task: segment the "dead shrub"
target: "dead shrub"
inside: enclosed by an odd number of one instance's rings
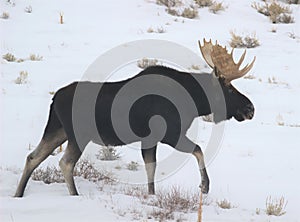
[[[196,4],[200,7],[209,7],[213,5],[214,1],[212,0],[194,0]]]
[[[223,209],[230,209],[235,208],[234,204],[233,206],[231,202],[225,199],[221,200],[216,201],[216,203],[218,206],[219,207]]]
[[[155,202],[154,201],[154,205],[167,211],[173,212],[175,211],[186,212],[195,211],[198,209],[199,197],[200,196],[198,192],[193,193],[187,190],[182,189],[178,186],[175,186],[171,187],[170,191],[165,190],[161,190],[157,192],[156,196],[157,198]]]
[[[237,34],[232,31],[230,32],[231,36],[231,39],[229,43],[232,48],[254,48],[260,45],[259,41],[256,36],[255,34],[243,36]]]
[[[79,161],[76,165],[74,169],[73,175],[76,176],[81,177],[92,182],[97,182],[102,181],[105,183],[110,184],[115,182],[116,180],[113,174],[110,172],[105,171],[96,169],[92,163],[88,160],[84,159]],[[38,181],[42,181],[47,184],[56,183],[63,183],[65,182],[64,177],[60,169],[57,168],[53,166],[51,167],[47,166],[49,167],[43,168],[39,168],[34,171],[31,177],[33,180]]]
[[[225,7],[222,2],[213,2],[213,4],[209,7],[209,11],[215,14],[219,13],[220,11],[224,11],[225,9]]]
[[[28,72],[26,71],[22,71],[18,74],[20,75],[14,80],[15,83],[20,85],[21,84],[26,84],[28,81]]]
[[[102,146],[98,153],[97,155],[96,153],[96,157],[101,160],[107,161],[111,161],[116,160],[120,158],[120,155],[114,147],[110,146]]]
[[[135,161],[131,161],[131,162],[127,164],[127,169],[131,171],[138,171],[139,164],[136,162]]]
[[[137,66],[142,69],[144,69],[151,66],[161,65],[161,63],[156,59],[147,58],[143,58],[143,59],[137,61]]]
[[[8,12],[3,12],[1,16],[0,17],[0,18],[5,19],[9,19],[10,16]]]
[[[271,22],[274,23],[293,23],[294,21],[294,19],[291,14],[292,14],[292,12],[289,6],[284,6],[275,1],[270,2],[272,3],[265,2],[264,4],[260,4],[255,2],[252,4],[252,7],[262,14],[269,17]]]
[[[40,61],[44,58],[42,56],[34,54],[30,54],[29,59],[32,61]]]
[[[270,195],[266,200],[266,214],[268,215],[281,216],[285,214],[286,213],[285,208],[287,204],[287,201],[285,201],[284,197],[282,197],[279,199],[273,199]]]
[[[181,14],[180,16],[183,17],[191,19],[193,19],[197,17],[198,17],[198,10],[196,8],[190,7],[189,8],[185,8]]]
[[[159,5],[163,5],[169,8],[170,7],[174,7],[178,5],[182,4],[181,1],[177,0],[156,0],[156,3]]]
[[[17,59],[14,55],[10,53],[6,53],[6,54],[2,56],[2,58],[9,62],[15,62]]]
[[[56,183],[64,183],[65,181],[65,180],[61,171],[61,170],[53,166],[51,167],[48,166],[47,168],[43,169],[44,168],[39,168],[35,170],[32,174],[31,178],[36,181],[42,181],[47,184]]]

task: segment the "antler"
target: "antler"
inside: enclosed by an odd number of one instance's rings
[[[211,57],[211,54],[213,50],[214,45],[212,43],[211,38],[209,42],[208,42],[204,39],[203,38],[204,42],[204,45],[202,46],[200,41],[198,41],[198,42],[200,49],[201,52],[204,59],[208,65],[212,68],[214,68],[214,64]]]
[[[247,64],[244,68],[240,70],[240,67],[244,59],[246,54],[246,49],[244,52],[238,62],[239,63],[235,63],[233,59],[233,53],[234,49],[233,48],[230,54],[227,51],[226,47],[221,47],[216,41],[216,45],[212,45],[211,39],[208,43],[204,38],[204,46],[201,46],[200,41],[199,42],[200,50],[205,60],[209,66],[215,69],[216,69],[216,75],[224,78],[226,83],[228,84],[233,80],[241,77],[245,75],[250,71],[253,66],[256,59],[256,57],[254,57],[253,61],[249,64]]]

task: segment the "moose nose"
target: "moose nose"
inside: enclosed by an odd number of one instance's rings
[[[247,113],[246,116],[247,119],[252,119],[254,115],[254,109],[255,111],[253,104],[248,104],[245,109],[246,112],[244,113]]]

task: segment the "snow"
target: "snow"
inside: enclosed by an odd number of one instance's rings
[[[251,6],[252,0],[223,0],[227,8],[218,14],[211,14],[206,7],[199,9],[199,18],[193,19],[177,18],[167,14],[164,7],[155,4],[155,0],[112,1],[106,0],[70,1],[72,0],[43,2],[36,0],[1,1],[1,12],[8,12],[10,16],[8,20],[0,19],[1,41],[1,55],[12,53],[18,58],[27,58],[33,53],[44,57],[42,61],[25,61],[21,63],[10,63],[1,58],[0,122],[0,221],[6,221],[108,221],[130,221],[134,219],[133,212],[146,211],[147,207],[129,196],[122,194],[120,186],[128,184],[142,183],[147,178],[143,166],[136,172],[127,171],[126,164],[131,161],[142,163],[138,142],[118,149],[123,158],[113,163],[99,161],[94,157],[100,147],[91,143],[83,155],[92,159],[100,167],[113,171],[121,181],[121,185],[106,186],[104,190],[99,189],[98,185],[80,178],[75,178],[81,196],[77,197],[69,196],[65,184],[47,184],[30,180],[27,187],[24,198],[13,198],[27,155],[38,143],[46,123],[52,95],[48,94],[70,83],[80,79],[87,68],[98,56],[112,48],[130,41],[145,39],[158,39],[172,41],[182,45],[200,55],[196,41],[204,38],[216,40],[221,44],[229,46],[230,30],[242,35],[255,33],[261,44],[259,47],[247,50],[246,63],[256,56],[256,63],[251,73],[256,79],[241,79],[234,82],[235,86],[253,101],[256,111],[254,119],[240,123],[232,120],[226,122],[225,130],[219,150],[214,159],[208,163],[208,172],[211,182],[209,197],[214,203],[203,207],[203,221],[299,221],[299,212],[300,190],[299,186],[300,110],[299,96],[300,92],[299,60],[300,48],[300,5],[291,5],[295,22],[291,24],[271,24],[268,18],[256,12]],[[175,184],[192,190],[198,187],[200,179],[195,159],[189,155],[177,153],[186,161],[169,176],[164,167],[158,167],[156,176],[161,179],[157,183],[157,188],[170,187]],[[285,215],[278,217],[266,215],[263,211],[267,196],[278,197],[283,196],[288,202]],[[202,130],[196,141],[205,151],[213,126],[198,119],[193,124],[199,126]],[[174,152],[170,147],[160,144],[157,158],[161,162]],[[223,210],[217,207],[215,202],[225,198],[229,200],[237,207],[229,210]],[[13,83],[21,71],[28,71],[28,83],[20,85]],[[62,153],[50,158],[41,165],[57,165]],[[166,33],[147,33],[149,27],[164,27]],[[198,215],[194,212],[182,215],[187,221],[196,221]],[[119,78],[126,78],[135,74],[139,69],[135,71],[127,71]],[[154,221],[143,214],[136,221]],[[64,14],[64,25],[59,24],[59,12]],[[234,55],[237,60],[243,50],[237,48]],[[25,13],[24,8],[32,5],[32,13]],[[269,78],[274,78],[277,83],[269,83]],[[256,214],[256,208],[262,209],[260,215]],[[122,170],[116,170],[115,165],[120,165]],[[289,34],[295,34],[295,39],[290,38]],[[276,29],[275,33],[271,32],[272,27]]]

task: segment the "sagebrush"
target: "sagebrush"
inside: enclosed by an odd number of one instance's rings
[[[104,170],[100,170],[94,167],[94,165],[91,161],[87,159],[83,159],[83,160],[78,161],[74,169],[73,175],[76,176],[81,177],[92,182],[97,182],[102,181],[105,183],[113,183],[117,180],[116,179],[112,173]],[[61,171],[61,170],[54,166],[50,167],[49,166],[45,168],[39,168],[34,171],[31,177],[34,180],[38,181],[42,181],[47,184],[56,183],[63,183],[65,182],[64,177]]]
[[[225,9],[225,7],[222,2],[213,2],[213,4],[209,7],[209,11],[215,14],[216,14],[221,11],[224,11]]]
[[[194,0],[196,4],[200,7],[209,7],[213,5],[214,1],[212,0]]]
[[[10,16],[8,12],[3,12],[1,16],[0,17],[0,18],[4,19],[8,19]]]
[[[19,74],[19,75],[15,80],[14,82],[17,84],[26,84],[28,81],[28,72],[26,71],[21,71]]]
[[[285,208],[287,204],[287,202],[284,197],[279,198],[281,199],[272,198],[270,195],[266,200],[266,214],[268,215],[281,216],[285,214],[286,213]]]
[[[156,59],[147,58],[143,58],[143,59],[137,61],[137,66],[142,69],[144,69],[151,66],[161,65],[161,63]]]
[[[222,199],[224,200],[220,200],[216,201],[216,203],[218,206],[219,207],[223,209],[231,209],[236,207],[231,203],[231,202],[226,199]]]
[[[293,23],[294,21],[294,19],[292,15],[291,16],[292,12],[289,6],[285,6],[275,1],[270,2],[272,3],[266,2],[263,4],[256,3],[256,2],[252,4],[252,7],[262,14],[269,17],[270,21],[273,23]]]
[[[98,159],[107,161],[111,161],[116,160],[120,158],[120,155],[114,147],[110,146],[102,146],[97,155],[96,156]]]
[[[181,212],[185,213],[198,211],[197,210],[199,206],[200,194],[199,192],[193,192],[189,190],[186,190],[178,186],[172,186],[169,190],[165,189],[160,190],[156,193],[156,197],[148,204],[153,205],[154,209],[150,212],[150,216],[159,221],[174,220],[176,217],[176,212]]]
[[[233,48],[254,48],[259,46],[260,44],[259,40],[258,39],[255,34],[247,35],[243,36],[235,33],[236,32],[231,31],[230,33],[231,35],[230,46]]]
[[[135,161],[131,161],[131,162],[127,164],[127,169],[131,171],[138,171],[139,164],[136,162]]]

